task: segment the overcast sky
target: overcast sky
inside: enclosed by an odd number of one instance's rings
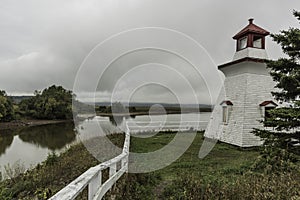
[[[300,27],[297,21],[292,14],[293,9],[300,10],[300,0],[283,1],[279,0],[262,1],[258,0],[247,1],[235,0],[220,1],[212,0],[86,0],[0,0],[0,89],[6,90],[8,94],[28,94],[36,90],[41,90],[53,84],[61,85],[69,89],[73,89],[74,81],[80,66],[92,49],[111,36],[130,29],[146,27],[161,27],[178,31],[196,40],[205,50],[215,65],[222,64],[231,60],[235,51],[235,43],[232,36],[246,26],[249,18],[255,18],[254,23],[273,33],[292,27]],[[146,66],[136,74],[152,77],[150,72],[159,68],[159,64],[171,66],[176,65],[182,61],[175,62],[176,58],[164,53],[157,55],[158,50],[137,52],[132,58],[123,58],[112,64],[117,67],[110,66],[106,76],[99,81],[98,92],[102,101],[109,99],[111,93],[114,89],[121,92],[116,92],[116,98],[121,98],[124,88],[136,89],[131,98],[137,101],[143,101],[170,102],[170,98],[174,99],[174,95],[167,94],[171,86],[177,89],[175,96],[185,96],[189,98],[188,90],[179,84],[177,79],[163,76],[169,72],[161,72],[161,79],[169,79],[166,83],[167,87],[156,85],[145,87],[136,88],[137,84],[141,84],[138,79],[133,83],[134,76],[132,74],[120,82],[120,78],[125,72],[120,74],[120,69],[126,65],[126,69],[151,62],[159,63],[151,66]],[[268,38],[266,46],[269,57],[273,59],[283,56],[280,47]],[[200,103],[208,103],[207,99],[200,100],[208,93],[203,85],[205,81],[200,82],[194,81],[191,86],[199,93]],[[213,72],[207,79],[218,79]],[[184,75],[190,80],[194,80],[189,75],[192,71]],[[149,57],[161,57],[152,61]],[[182,63],[178,69],[182,69],[186,64]],[[90,82],[88,76],[83,82]],[[111,48],[107,45],[107,55]],[[85,95],[90,96],[88,88]],[[178,42],[174,39],[174,46]],[[89,70],[92,75],[95,71]]]

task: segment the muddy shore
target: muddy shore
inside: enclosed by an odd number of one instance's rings
[[[51,124],[61,123],[65,122],[69,122],[71,120],[14,120],[16,121],[6,122],[0,122],[0,130],[12,130],[21,128],[26,127],[35,126]]]

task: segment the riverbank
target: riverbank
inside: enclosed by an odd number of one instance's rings
[[[39,164],[34,168],[27,171],[25,173],[10,179],[3,180],[0,184],[0,200],[13,199],[21,199],[25,200],[40,199],[47,199],[83,173],[91,167],[98,165],[100,161],[94,158],[82,143],[79,143],[71,146],[68,150],[59,155],[53,153],[48,155],[47,159],[43,162]],[[108,136],[111,141],[117,145],[122,146],[124,139],[124,135],[120,134],[116,134]],[[11,166],[7,171],[11,174],[17,173],[22,166]],[[87,192],[86,189],[78,199],[87,199]],[[110,159],[122,152],[116,152],[116,154],[106,159]]]
[[[73,121],[71,120],[37,120],[33,119],[31,120],[27,119],[25,120],[16,120],[9,122],[0,122],[0,130],[12,130],[19,129],[25,127],[37,126],[41,125],[54,124],[68,122]]]

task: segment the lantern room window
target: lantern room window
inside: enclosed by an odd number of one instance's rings
[[[265,49],[265,36],[269,35],[269,32],[261,28],[253,23],[253,19],[249,19],[249,24],[234,36],[232,37],[237,41],[236,46],[236,51],[239,51],[248,48],[252,48]]]
[[[260,36],[254,36],[253,39],[253,47],[256,48],[263,48],[262,43],[262,37]]]
[[[241,50],[247,47],[247,36],[242,38],[239,40],[238,50]]]

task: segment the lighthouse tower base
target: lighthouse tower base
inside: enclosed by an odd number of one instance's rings
[[[226,76],[223,93],[221,93],[213,111],[210,121],[205,132],[205,137],[217,139],[221,141],[242,147],[260,146],[263,141],[252,133],[253,128],[263,128],[261,121],[264,120],[265,114],[265,105],[260,105],[264,102],[274,102],[270,91],[274,90],[274,82],[270,76],[265,63],[261,62],[260,63],[255,60],[247,59],[249,60],[227,66],[221,69]]]

